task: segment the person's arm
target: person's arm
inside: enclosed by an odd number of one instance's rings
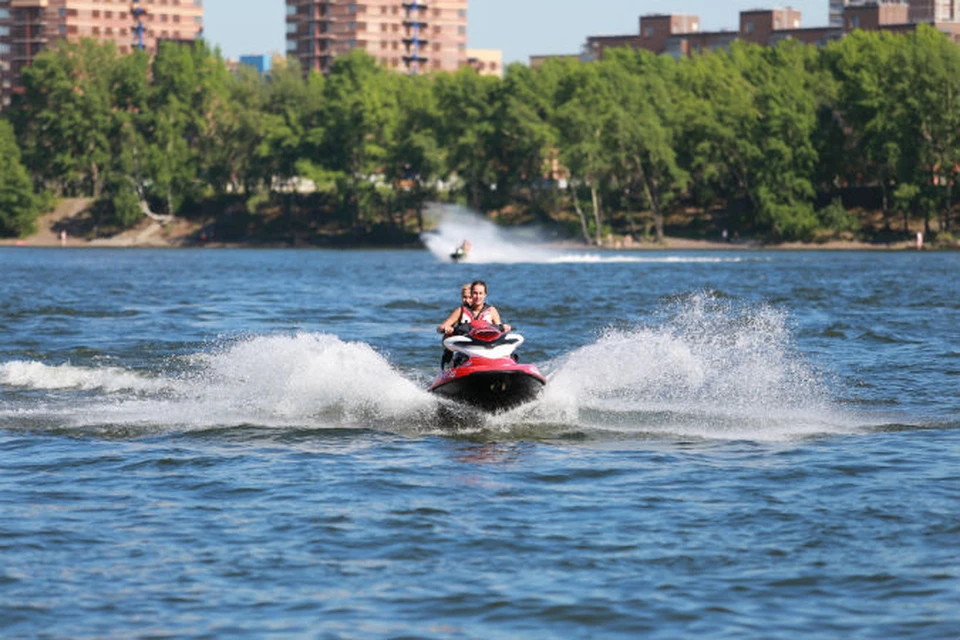
[[[493,324],[501,326],[504,333],[511,331],[512,327],[506,323],[502,323],[498,310],[494,307],[490,307],[490,316],[492,321],[493,319]]]
[[[446,320],[437,327],[437,332],[446,335],[452,334],[454,325],[458,322],[461,312],[461,308],[459,307],[451,313]]]

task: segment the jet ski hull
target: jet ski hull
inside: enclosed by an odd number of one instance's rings
[[[490,412],[504,411],[534,400],[543,390],[546,380],[534,365],[519,365],[510,358],[490,360],[474,358],[460,366],[441,372],[428,390],[440,396]]]

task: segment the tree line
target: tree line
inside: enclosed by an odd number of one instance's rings
[[[22,73],[23,90],[0,120],[0,235],[31,233],[38,214],[57,196],[92,197],[102,229],[121,229],[137,223],[145,210],[187,216],[207,206],[232,211],[247,229],[328,230],[363,237],[378,233],[416,233],[424,229],[424,204],[432,200],[460,201],[482,211],[514,211],[515,219],[554,224],[594,244],[611,234],[664,236],[664,220],[678,210],[705,212],[723,208],[741,229],[770,241],[809,240],[824,232],[856,232],[859,221],[837,197],[851,188],[873,189],[889,226],[905,232],[912,221],[944,235],[952,230],[953,183],[960,168],[960,49],[938,31],[922,25],[911,35],[859,31],[819,49],[788,40],[767,48],[736,41],[729,49],[679,59],[626,49],[608,52],[600,62],[553,60],[536,69],[511,64],[502,79],[479,75],[471,69],[412,77],[385,71],[361,50],[337,59],[329,75],[303,74],[294,61],[277,64],[266,77],[244,68],[232,74],[219,54],[200,41],[191,46],[162,43],[156,55],[120,55],[111,43],[62,43],[38,56]]]

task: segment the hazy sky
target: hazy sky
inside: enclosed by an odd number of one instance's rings
[[[791,0],[784,2],[761,0],[625,0],[469,0],[468,46],[472,48],[501,49],[505,62],[528,62],[530,55],[578,53],[587,36],[631,34],[639,32],[639,16],[653,13],[698,14],[704,31],[733,30],[738,27],[738,13],[742,10],[791,6],[803,13],[802,27],[823,26],[827,25],[829,0]],[[204,0],[205,36],[210,43],[220,46],[225,57],[235,58],[242,54],[283,52],[285,48],[285,0]]]

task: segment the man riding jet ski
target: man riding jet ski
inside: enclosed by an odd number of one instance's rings
[[[468,240],[464,239],[461,244],[457,246],[455,250],[450,254],[451,259],[455,262],[466,259],[472,247],[471,243]]]
[[[505,410],[534,399],[543,390],[546,380],[535,366],[518,364],[514,351],[523,343],[523,337],[514,332],[509,324],[501,324],[497,309],[485,303],[487,289],[484,281],[471,282],[469,303],[454,311],[437,329],[447,337],[443,341],[445,351],[441,366],[442,371],[428,389],[433,393],[489,411]],[[450,359],[452,355],[453,368],[443,369]]]

